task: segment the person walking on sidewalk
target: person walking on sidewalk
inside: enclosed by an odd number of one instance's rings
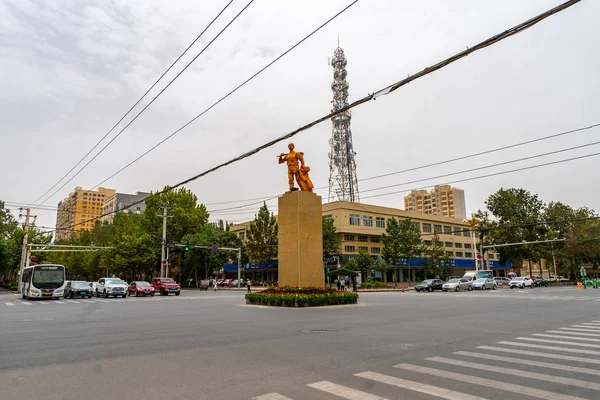
[[[341,291],[344,292],[345,290],[345,278],[341,278],[343,279],[340,279]]]
[[[250,279],[247,279],[247,292],[251,292],[251,283]]]

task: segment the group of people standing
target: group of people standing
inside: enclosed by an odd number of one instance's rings
[[[343,277],[338,277],[337,282],[337,287],[338,291],[346,291],[346,287],[347,288],[349,289],[352,284],[352,291],[356,292],[357,290],[356,281],[347,276]]]

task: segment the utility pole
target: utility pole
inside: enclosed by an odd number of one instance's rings
[[[30,212],[30,208],[26,208],[26,217],[25,221],[23,225],[24,232],[24,236],[22,246],[22,251],[20,265],[20,270],[18,280],[21,282],[24,269],[26,262],[27,257],[28,259],[28,238],[29,224],[29,220],[31,216]],[[19,284],[20,289],[20,283]]]
[[[242,287],[241,286],[241,250],[241,246],[238,250],[238,288]]]
[[[167,228],[167,220],[168,216],[167,213],[168,207],[164,206],[163,208],[163,212],[162,216],[163,220],[163,225],[161,247],[161,263],[160,276],[161,278],[165,277],[166,265],[167,262],[165,253],[165,249],[167,241],[166,242]]]

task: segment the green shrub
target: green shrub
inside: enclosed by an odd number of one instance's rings
[[[292,307],[308,307],[332,305],[347,304],[356,304],[358,301],[358,294],[350,292],[336,292],[321,294],[301,294],[279,293],[268,293],[261,292],[257,293],[248,293],[245,298],[249,304],[273,306]]]
[[[16,284],[11,284],[8,288],[8,290],[13,291],[17,291],[18,289],[18,285]]]
[[[322,287],[292,287],[288,286],[286,287],[268,287],[261,291],[261,293],[278,294],[327,294],[334,293],[336,290]]]
[[[361,284],[361,288],[364,289],[386,288],[388,288],[388,286],[386,283],[377,281],[374,281],[370,282],[364,282]]]

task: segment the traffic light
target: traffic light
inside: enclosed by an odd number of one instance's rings
[[[189,251],[189,243],[190,242],[186,243],[185,250],[185,251]]]

